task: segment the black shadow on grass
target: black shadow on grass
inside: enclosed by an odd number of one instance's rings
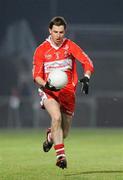
[[[73,173],[64,175],[67,176],[73,176],[85,174],[95,174],[108,173],[123,173],[123,171],[120,171],[116,170],[118,171],[112,170],[104,170],[100,171],[90,171],[80,172],[72,174]]]

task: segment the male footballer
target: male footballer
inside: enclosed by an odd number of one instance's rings
[[[88,94],[90,77],[94,70],[93,64],[91,60],[79,46],[71,40],[65,37],[66,30],[67,24],[64,18],[60,16],[57,16],[50,20],[49,27],[49,37],[42,43],[37,47],[34,53],[33,60],[33,78],[35,83],[38,84],[39,88],[40,103],[43,108],[46,109],[51,119],[51,127],[47,129],[46,138],[43,144],[43,151],[48,152],[53,146],[56,153],[56,166],[63,169],[67,167],[67,158],[65,152],[64,138],[66,138],[68,134],[75,108],[75,97],[76,87],[78,82],[78,78],[76,66],[76,59],[81,63],[83,70],[82,78],[80,80],[82,87],[82,91],[84,94]],[[52,70],[57,68],[61,69],[67,73],[68,78],[68,82],[66,86],[61,89],[57,89],[55,86],[51,86],[48,80],[48,75]]]

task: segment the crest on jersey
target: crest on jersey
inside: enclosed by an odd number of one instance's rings
[[[52,58],[52,55],[50,54],[45,54],[45,58],[49,60],[50,59]]]
[[[66,44],[63,48],[64,50],[68,50],[69,46]]]

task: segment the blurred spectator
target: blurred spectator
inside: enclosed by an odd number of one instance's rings
[[[20,92],[22,97],[25,96],[30,96],[31,94],[29,86],[26,82],[23,82],[23,83],[20,88]]]
[[[40,111],[41,107],[39,101],[39,99],[35,98],[33,101],[33,107],[32,105],[33,111],[33,117],[34,121],[33,119],[33,125],[35,128],[39,128],[41,117]]]
[[[17,88],[12,88],[11,94],[9,99],[9,103],[8,116],[8,127],[12,127],[10,128],[15,127],[19,128],[21,127],[20,118],[19,112],[20,102],[19,94]]]

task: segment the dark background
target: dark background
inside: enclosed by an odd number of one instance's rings
[[[6,28],[13,23],[22,19],[26,19],[29,23],[32,31],[33,31],[35,37],[38,42],[40,41],[42,32],[41,31],[42,27],[47,26],[47,25],[52,17],[56,15],[60,15],[65,17],[69,24],[119,24],[119,25],[123,24],[123,11],[122,13],[123,5],[123,1],[121,0],[105,0],[101,1],[97,0],[89,1],[91,0],[77,0],[75,1],[65,0],[15,0],[0,0],[0,37],[1,39],[5,34]]]
[[[67,36],[79,44],[92,59],[95,67],[95,72],[91,79],[89,96],[85,97],[80,92],[80,87],[78,84],[77,95],[77,103],[75,115],[75,120],[72,125],[79,126],[88,126],[119,127],[123,126],[123,113],[122,109],[123,105],[123,54],[122,50],[123,48],[123,0],[105,0],[101,1],[97,0],[89,1],[91,0],[77,0],[75,1],[65,0],[0,0],[0,118],[0,127],[6,127],[8,122],[9,97],[10,97],[13,88],[17,89],[21,103],[19,109],[19,114],[22,127],[27,126],[46,126],[48,121],[44,121],[44,119],[48,119],[43,110],[37,115],[38,109],[33,102],[37,101],[39,105],[39,99],[37,96],[37,90],[33,82],[31,73],[32,63],[32,59],[35,48],[48,36],[47,26],[52,17],[57,15],[64,16],[68,23],[68,29]],[[82,69],[78,63],[78,69],[79,77],[82,77]],[[36,114],[38,119],[43,119],[35,122]]]

